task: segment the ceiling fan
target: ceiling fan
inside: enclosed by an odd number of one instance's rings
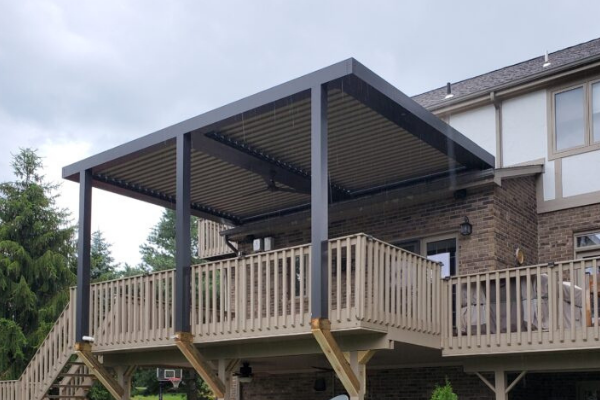
[[[250,193],[247,195],[253,195],[261,193],[265,191],[273,193],[277,192],[281,192],[299,194],[303,194],[303,192],[295,189],[286,187],[278,186],[275,180],[275,176],[276,174],[274,170],[270,170],[270,177],[262,176],[266,184],[266,187],[262,189]]]

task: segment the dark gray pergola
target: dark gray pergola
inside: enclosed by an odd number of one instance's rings
[[[80,183],[80,198],[76,341],[81,342],[88,333],[89,285],[92,186],[176,210],[177,236],[175,332],[190,332],[190,215],[241,226],[307,210],[311,211],[312,273],[312,293],[312,318],[327,318],[327,273],[328,205],[347,201],[458,172],[494,168],[494,157],[355,60],[349,59],[145,136],[63,168],[63,178]]]

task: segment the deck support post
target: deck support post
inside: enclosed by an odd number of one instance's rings
[[[506,370],[501,369],[495,369],[494,372],[494,386],[482,375],[478,372],[475,372],[475,375],[479,377],[495,394],[495,400],[508,400],[508,395],[511,390],[516,386],[527,373],[527,370],[522,371],[508,386]]]
[[[326,319],[311,319],[311,331],[321,348],[333,369],[351,398],[355,400],[359,398],[361,386],[356,374],[342,352],[337,343],[330,330],[330,322]]]
[[[137,368],[134,364],[129,366],[116,366],[115,371],[117,376],[117,380],[123,389],[124,392],[121,400],[130,400],[131,396],[131,389],[132,379],[133,375]]]
[[[83,342],[83,338],[89,335],[90,284],[91,250],[91,217],[92,195],[92,172],[90,169],[80,172],[79,182],[80,186],[79,201],[79,215],[78,242],[77,246],[78,250],[77,269],[77,284],[75,334],[75,342]]]
[[[92,352],[92,347],[90,343],[82,342],[77,342],[75,345],[75,352],[83,362],[109,392],[115,400],[122,400],[125,393],[125,391],[122,387],[98,360]]]
[[[358,378],[360,385],[359,395],[356,397],[351,397],[351,400],[364,400],[366,393],[366,366],[376,352],[375,350],[369,350],[365,351],[355,351],[343,353],[350,365],[353,371]]]
[[[175,335],[175,342],[178,348],[196,371],[199,374],[209,387],[217,399],[225,398],[226,388],[224,383],[214,371],[212,367],[206,359],[202,355],[194,345],[192,333],[186,332],[177,332]]]
[[[240,360],[236,359],[228,360],[226,359],[218,359],[218,375],[221,380],[225,386],[225,392],[223,398],[218,398],[218,400],[222,400],[229,399],[231,391],[231,376],[234,370],[237,366]]]

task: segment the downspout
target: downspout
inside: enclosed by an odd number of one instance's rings
[[[503,148],[502,125],[502,102],[497,98],[495,90],[490,93],[490,101],[494,106],[495,110],[496,148],[496,168],[502,168],[504,163],[503,162]]]

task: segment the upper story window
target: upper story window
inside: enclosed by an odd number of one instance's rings
[[[556,157],[574,154],[600,148],[600,80],[584,82],[580,84],[552,92],[552,125],[553,129],[551,153]]]

